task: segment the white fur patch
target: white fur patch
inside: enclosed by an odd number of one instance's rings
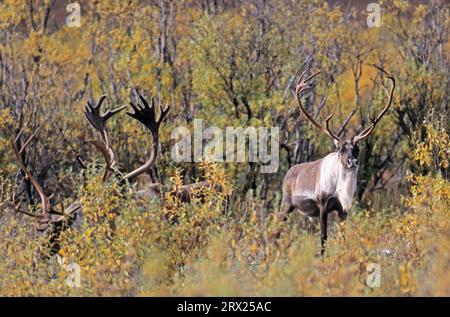
[[[357,169],[347,169],[343,167],[338,156],[338,153],[334,152],[324,157],[321,163],[319,174],[319,178],[316,185],[316,191],[315,193],[317,197],[321,197],[323,195],[332,196],[336,196],[341,203],[344,210],[347,211],[351,207],[354,194],[356,190],[357,178]]]

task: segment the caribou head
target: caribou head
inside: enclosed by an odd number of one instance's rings
[[[388,96],[388,100],[385,106],[381,111],[376,118],[373,119],[371,125],[356,135],[349,139],[344,139],[338,136],[337,134],[330,130],[329,123],[334,114],[333,112],[325,118],[325,127],[319,124],[306,110],[301,101],[301,94],[313,87],[311,80],[321,72],[319,71],[312,75],[307,77],[308,69],[302,73],[298,80],[296,87],[296,95],[299,107],[301,111],[311,123],[324,133],[334,140],[339,158],[339,160],[345,168],[357,168],[359,165],[359,153],[358,142],[359,142],[367,138],[371,134],[378,123],[388,110],[392,102],[393,93],[395,86],[395,79],[380,67],[376,65],[372,65],[385,75],[391,82],[391,88],[389,92],[387,87],[383,85],[383,88]]]

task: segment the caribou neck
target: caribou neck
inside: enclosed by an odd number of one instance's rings
[[[343,166],[336,151],[323,158],[322,161],[318,177],[316,189],[316,194],[320,197],[327,196],[325,197],[336,196],[341,203],[344,210],[349,210],[352,204],[354,194],[356,190],[357,176],[357,168],[348,169]]]

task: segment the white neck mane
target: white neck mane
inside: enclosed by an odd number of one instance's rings
[[[334,152],[323,158],[320,168],[319,177],[316,188],[316,195],[333,195],[337,197],[341,203],[344,210],[346,211],[351,207],[354,194],[356,190],[357,176],[357,169],[345,169],[342,164],[338,156],[338,153]]]

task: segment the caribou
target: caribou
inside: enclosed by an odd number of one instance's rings
[[[76,219],[81,216],[81,206],[77,201],[65,208],[62,203],[58,205],[52,203],[52,199],[54,195],[47,196],[41,185],[28,169],[23,159],[26,149],[38,133],[40,126],[26,139],[26,141],[21,145],[21,137],[23,133],[23,128],[11,142],[15,157],[19,164],[19,166],[26,178],[34,188],[40,199],[41,203],[41,209],[39,213],[30,212],[23,208],[20,201],[16,203],[16,195],[13,196],[13,202],[15,210],[20,213],[27,215],[36,219],[36,231],[43,233],[48,233],[48,239],[42,247],[40,251],[48,248],[50,256],[56,254],[60,248],[59,238],[61,233],[66,229],[73,224]],[[41,252],[42,257],[47,254]]]
[[[87,143],[92,144],[104,157],[106,167],[102,178],[104,182],[114,173],[118,176],[121,182],[130,182],[139,176],[150,171],[156,164],[159,152],[159,129],[170,110],[170,106],[164,107],[159,103],[160,114],[158,118],[155,111],[155,99],[151,98],[150,105],[143,96],[138,94],[140,103],[129,102],[133,112],[127,112],[128,115],[146,127],[152,136],[153,142],[150,153],[143,164],[130,172],[125,172],[120,170],[117,157],[111,143],[107,128],[107,122],[114,116],[121,112],[127,106],[122,106],[115,109],[109,109],[102,114],[101,107],[107,95],[102,95],[96,105],[88,101],[84,109],[84,113],[88,121],[100,137],[95,139],[85,139]],[[36,231],[48,234],[47,243],[41,247],[49,252],[41,254],[53,256],[60,250],[60,237],[62,232],[77,222],[82,222],[82,204],[77,200],[66,208],[61,203],[57,204],[53,203],[53,195],[47,196],[42,186],[28,169],[24,161],[25,151],[37,134],[40,128],[36,128],[22,144],[21,141],[24,129],[20,130],[16,137],[11,140],[13,151],[20,168],[27,181],[33,186],[41,201],[41,209],[39,213],[29,211],[21,206],[21,202],[16,203],[16,194],[13,198],[15,210],[20,213],[25,214],[36,219]],[[223,192],[221,184],[211,184],[205,180],[186,185],[169,192],[183,203],[190,203],[193,197],[199,192],[200,202],[204,203],[201,196],[201,189],[207,187],[217,192]],[[145,184],[145,189],[132,192],[133,197],[139,198],[143,197],[154,199],[162,199],[162,184],[158,182]],[[86,163],[79,155],[77,159],[83,168],[87,168]]]
[[[127,115],[138,121],[148,129],[152,137],[153,142],[150,154],[144,164],[128,173],[121,172],[123,180],[129,181],[150,170],[155,166],[157,159],[159,150],[159,128],[170,110],[170,106],[163,107],[163,105],[159,104],[160,113],[159,118],[156,118],[155,107],[155,99],[152,97],[150,105],[145,98],[139,94],[140,105],[130,102],[133,112],[127,112]],[[97,131],[100,136],[100,140],[96,139],[87,139],[86,141],[96,147],[102,154],[105,160],[106,166],[103,178],[105,181],[110,174],[109,173],[119,168],[117,158],[109,137],[106,124],[108,120],[126,108],[126,105],[112,110],[107,110],[102,116],[101,111],[101,107],[107,95],[102,95],[96,105],[88,101],[84,112],[87,119],[93,128]],[[156,183],[153,187],[158,187]]]
[[[358,143],[367,138],[374,130],[377,124],[387,112],[392,102],[395,85],[395,79],[379,66],[373,64],[391,83],[390,91],[383,83],[383,88],[387,95],[388,99],[386,104],[378,115],[374,118],[369,126],[356,135],[349,139],[342,138],[330,130],[329,123],[334,114],[332,113],[325,118],[325,127],[317,122],[306,110],[301,101],[301,94],[313,87],[312,79],[320,73],[320,71],[308,77],[309,69],[305,70],[300,76],[297,82],[295,92],[299,109],[311,123],[323,133],[333,139],[336,147],[335,151],[318,160],[294,165],[290,168],[285,176],[282,187],[282,201],[278,217],[284,218],[295,209],[313,221],[319,219],[321,239],[321,254],[325,253],[324,248],[327,237],[327,226],[328,216],[331,212],[336,211],[340,220],[345,220],[352,203],[357,184],[357,175],[359,164],[359,150]]]
[[[52,201],[53,195],[49,196],[46,195],[42,186],[28,169],[23,159],[26,149],[38,133],[39,127],[21,144],[23,128],[11,142],[14,154],[19,166],[26,178],[31,184],[40,198],[41,202],[41,208],[40,213],[33,213],[21,208],[21,203],[16,203],[15,195],[13,198],[15,208],[17,212],[36,218],[36,231],[48,234],[48,239],[42,249],[47,249],[49,255],[52,256],[58,252],[60,248],[60,237],[62,232],[73,225],[75,221],[79,221],[82,217],[82,206],[78,200],[74,202],[66,208],[61,204],[54,204]],[[150,131],[153,139],[153,145],[149,156],[144,164],[132,171],[122,176],[122,180],[129,180],[151,169],[155,164],[158,156],[159,138],[159,129],[162,122],[169,112],[170,106],[167,106],[164,110],[161,104],[159,118],[156,118],[155,107],[155,103],[153,98],[150,106],[144,98],[140,95],[141,105],[130,104],[134,112],[127,112],[127,114],[141,123]],[[115,152],[111,146],[106,126],[108,120],[125,108],[125,106],[112,110],[107,110],[102,116],[100,112],[101,105],[107,96],[102,96],[96,106],[92,105],[89,100],[85,109],[85,114],[89,122],[101,136],[100,140],[92,139],[85,140],[100,150],[104,156],[106,161],[106,168],[103,178],[105,182],[108,176],[117,166],[117,160]],[[156,191],[160,188],[158,184],[149,187]],[[146,193],[151,196],[150,192]]]
[[[152,97],[150,105],[142,95],[138,94],[140,103],[129,103],[135,113],[127,112],[127,115],[142,123],[151,133],[153,139],[153,143],[150,155],[145,163],[136,169],[122,176],[122,179],[129,181],[149,172],[155,166],[158,155],[159,141],[159,128],[162,122],[170,110],[170,105],[164,108],[160,103],[160,117],[156,120],[155,107],[155,99]],[[119,107],[113,110],[108,110],[102,115],[100,114],[102,104],[107,95],[102,95],[95,107],[92,103],[88,102],[85,108],[85,115],[92,127],[97,131],[100,136],[100,140],[96,139],[87,139],[86,142],[91,144],[99,150],[103,156],[106,164],[103,180],[106,180],[110,173],[118,169],[118,163],[117,158],[109,137],[106,124],[109,119],[123,110],[126,106]],[[206,181],[200,181],[185,185],[171,191],[170,194],[175,196],[183,203],[190,203],[195,194],[199,194],[200,202],[205,203],[201,194],[201,188],[209,188],[216,192],[223,192],[223,187],[219,184],[211,184]],[[144,189],[133,191],[133,196],[138,197],[146,197],[160,199],[163,193],[163,185],[159,182],[144,182]]]

